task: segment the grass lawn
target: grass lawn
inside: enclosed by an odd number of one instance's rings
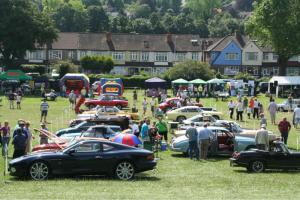
[[[157,171],[138,174],[135,180],[126,182],[100,177],[89,177],[57,178],[39,182],[27,180],[19,180],[9,176],[3,176],[4,162],[0,157],[0,199],[295,199],[300,196],[300,172],[270,171],[260,174],[247,173],[244,168],[231,168],[227,157],[215,157],[211,158],[206,161],[193,161],[178,154],[167,151],[160,154]],[[22,105],[22,110],[8,110],[7,101],[4,100],[0,109],[0,122],[8,120],[12,128],[15,126],[17,119],[22,118],[32,122],[32,127],[39,128],[39,120],[40,114],[39,110],[40,98],[24,98]],[[68,120],[76,115],[68,111],[68,100],[59,98],[56,102],[49,102],[50,108],[48,121],[53,123],[47,127],[54,131],[60,128],[66,127]],[[215,106],[219,111],[223,111],[225,119],[228,119],[227,102],[216,101],[212,99],[203,99],[204,106]],[[296,131],[294,128],[290,134],[289,143],[289,148],[297,149]],[[259,120],[248,120],[240,125],[244,127],[253,128],[258,126]],[[289,113],[278,113],[277,119],[287,116],[290,121],[293,115]],[[264,97],[259,97],[265,108],[267,107],[268,99]],[[130,90],[125,95],[132,103],[132,94]],[[268,125],[268,129],[272,130],[278,134],[277,127]],[[139,111],[141,111],[142,92],[140,92],[139,99]],[[283,100],[277,99],[278,104]],[[10,155],[12,155],[12,148],[10,148]],[[39,142],[37,136],[35,143]],[[266,118],[269,119],[268,113]]]

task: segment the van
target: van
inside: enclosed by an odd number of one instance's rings
[[[290,107],[288,100],[285,100],[285,101],[279,104],[277,104],[277,108],[279,112],[280,111],[284,112],[289,111]],[[300,99],[293,99],[292,102],[292,110],[294,110],[297,106],[298,105],[300,104]]]

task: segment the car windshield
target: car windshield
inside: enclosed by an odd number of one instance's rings
[[[84,125],[86,122],[84,122],[86,121],[82,122],[73,127],[75,129],[77,129]]]
[[[110,127],[111,130],[115,132],[121,132],[121,128],[119,127]]]
[[[79,142],[79,141],[75,139],[69,142],[71,143],[68,143],[68,146],[64,149],[61,151],[66,152],[67,151]]]
[[[232,128],[232,132],[239,133],[243,131],[242,127],[237,123],[236,122],[232,122],[231,124]]]

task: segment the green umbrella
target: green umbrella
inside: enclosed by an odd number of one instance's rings
[[[215,78],[216,79],[212,79],[208,81],[207,82],[207,83],[212,84],[224,84],[225,82],[223,80]]]
[[[204,80],[200,79],[196,79],[191,81],[188,83],[195,84],[206,84],[206,82]]]
[[[172,80],[172,84],[188,84],[190,83],[186,80],[182,79],[178,79],[173,81]]]
[[[32,77],[27,75],[23,72],[19,70],[9,70],[5,72],[3,72],[0,76],[0,80],[15,80],[22,81],[31,80],[32,78]]]

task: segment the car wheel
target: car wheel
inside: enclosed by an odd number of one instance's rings
[[[181,116],[177,117],[176,121],[180,123],[184,123],[183,122],[186,118],[184,116]]]
[[[251,162],[250,166],[251,170],[252,171],[258,173],[259,173],[264,171],[265,167],[264,163],[261,161],[258,160],[256,161]]]
[[[127,161],[122,161],[124,162],[120,162],[117,166],[115,170],[115,174],[116,178],[120,179],[121,180],[129,180],[133,178],[135,173],[135,170],[133,164]]]
[[[48,178],[50,174],[50,169],[46,163],[41,161],[36,161],[38,162],[35,162],[31,165],[29,169],[29,173],[30,177],[34,180],[44,180]]]
[[[120,105],[116,105],[116,106],[120,111],[122,108],[122,106]]]
[[[220,117],[216,115],[213,115],[213,116],[216,120],[220,120]]]

